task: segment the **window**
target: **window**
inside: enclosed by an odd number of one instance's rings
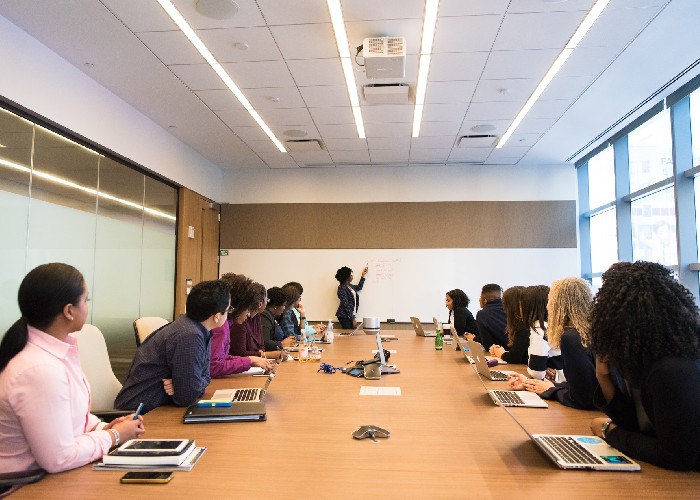
[[[631,193],[673,176],[672,151],[672,143],[670,117],[669,109],[666,109],[650,119],[639,127],[629,133],[628,138],[630,189]]]
[[[608,147],[588,161],[589,199],[589,207],[592,209],[601,206],[614,200],[615,196],[614,154],[613,147]]]
[[[692,152],[693,156],[693,166],[700,166],[700,90],[697,90],[690,94],[690,105],[691,127]],[[696,193],[696,200],[698,199]]]
[[[655,193],[632,202],[632,226],[633,254],[634,260],[644,260],[659,263],[668,266],[678,266],[676,231],[675,205],[673,187],[669,187]]]
[[[590,218],[591,258],[591,269],[593,273],[604,272],[612,264],[618,260],[617,234],[616,213],[615,207],[595,215]]]

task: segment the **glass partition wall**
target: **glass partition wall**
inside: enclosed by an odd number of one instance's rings
[[[19,284],[28,271],[40,264],[50,262],[65,262],[77,267],[85,276],[91,295],[89,322],[99,327],[105,336],[113,363],[130,364],[135,346],[132,322],[140,316],[159,316],[172,320],[174,305],[177,189],[113,159],[65,138],[0,107],[0,252],[2,288],[0,295],[0,337],[19,316],[16,297]]]

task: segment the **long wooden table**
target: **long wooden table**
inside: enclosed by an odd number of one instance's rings
[[[462,354],[446,345],[444,351],[434,351],[433,339],[417,337],[411,331],[390,332],[400,339],[385,344],[385,348],[398,350],[390,359],[402,372],[373,381],[337,373],[330,375],[317,371],[319,364],[291,362],[282,364],[267,396],[267,421],[251,423],[182,424],[183,408],[161,407],[144,416],[148,438],[191,438],[208,450],[191,472],[178,472],[168,485],[120,485],[121,472],[93,471],[90,465],[68,472],[50,475],[40,482],[20,489],[12,498],[134,498],[157,497],[190,498],[272,497],[277,498],[326,498],[339,499],[363,497],[452,498],[529,497],[616,497],[697,498],[700,494],[700,473],[669,471],[643,463],[640,473],[565,471],[557,469],[535,448],[521,428],[500,408],[493,404]],[[513,411],[532,433],[590,433],[589,421],[600,413],[574,410],[551,401],[549,409],[518,408]],[[376,346],[374,336],[337,337],[333,345],[324,345],[322,361],[339,367],[351,360],[368,359]],[[351,431],[368,423],[389,429],[391,437],[376,443],[351,438]],[[210,396],[215,389],[263,385],[265,378],[234,377],[212,381],[205,396]],[[359,396],[362,385],[400,387],[402,396]],[[506,388],[505,382],[486,382],[490,388]]]

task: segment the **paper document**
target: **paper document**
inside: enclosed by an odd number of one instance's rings
[[[361,386],[360,391],[360,395],[379,396],[401,396],[401,387],[385,387],[365,386]]]

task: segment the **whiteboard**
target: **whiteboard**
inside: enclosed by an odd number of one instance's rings
[[[409,322],[409,316],[416,316],[425,322],[431,322],[433,315],[442,321],[447,321],[448,312],[444,304],[446,291],[456,288],[462,289],[470,298],[469,310],[475,314],[479,308],[478,301],[481,288],[485,283],[497,283],[505,289],[515,285],[551,284],[553,280],[569,276],[579,276],[578,248],[532,249],[377,249],[365,250],[343,249],[228,249],[228,256],[221,256],[220,273],[242,273],[268,287],[281,286],[290,281],[298,281],[305,287],[302,300],[310,321],[336,321],[335,313],[339,302],[337,295],[338,283],[334,277],[338,267],[347,266],[354,270],[354,284],[358,282],[363,266],[370,265],[364,287],[360,294],[360,307],[357,317],[378,316],[383,321]]]

